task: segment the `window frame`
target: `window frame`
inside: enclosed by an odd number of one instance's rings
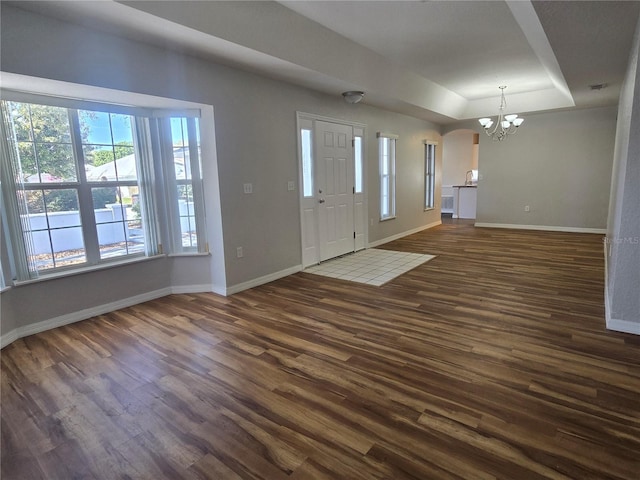
[[[354,133],[353,139],[354,161],[354,194],[364,194],[364,135],[361,129],[358,133]]]
[[[5,241],[7,229],[7,223],[6,212],[3,195],[1,194],[2,190],[2,185],[0,181],[0,293],[10,288],[11,280],[7,275],[10,272],[14,270],[12,257],[8,254],[10,250],[8,243],[8,241]]]
[[[437,148],[438,142],[429,140],[424,140],[423,142],[425,146],[424,157],[425,180],[424,197],[424,210],[426,211],[435,209],[436,163]]]
[[[159,230],[162,226],[172,232],[175,227],[171,225],[167,226],[155,224],[160,218],[154,206],[151,217],[156,221],[149,227],[155,231],[155,235],[150,236],[158,243],[151,248],[146,248],[141,252],[129,252],[109,258],[100,258],[97,228],[93,206],[92,188],[103,187],[137,186],[141,190],[141,179],[108,181],[104,184],[87,180],[83,166],[88,163],[84,157],[82,140],[79,134],[78,117],[78,110],[90,110],[107,113],[114,113],[132,116],[131,120],[134,139],[134,152],[139,153],[136,138],[138,129],[132,124],[139,120],[148,121],[172,116],[186,117],[192,120],[200,117],[200,109],[184,108],[183,109],[136,107],[89,101],[62,97],[2,90],[2,101],[27,103],[64,108],[69,112],[74,111],[75,118],[70,126],[77,181],[63,182],[21,184],[27,186],[26,190],[53,190],[66,188],[76,190],[78,198],[78,205],[85,255],[84,261],[73,264],[43,269],[28,268],[29,255],[24,246],[24,229],[14,227],[21,222],[6,222],[7,227],[1,232],[7,248],[8,258],[3,264],[5,278],[12,278],[14,285],[41,279],[55,278],[147,259],[163,254],[175,255],[208,253],[204,209],[204,190],[199,154],[196,170],[197,174],[193,196],[197,198],[196,226],[199,246],[186,250],[172,247],[169,252],[163,252]],[[158,158],[157,139],[154,139],[154,151],[147,153],[153,157],[151,175],[158,175],[165,157]],[[162,190],[153,179],[147,183],[154,186],[150,194],[158,202],[167,200]],[[10,181],[7,190],[12,190],[8,196],[16,198],[17,187],[16,182]],[[151,240],[145,228],[145,244]],[[15,263],[22,265],[27,268],[16,268]],[[25,255],[25,260],[19,260],[21,253]],[[197,137],[200,138],[201,131],[197,131]],[[55,255],[52,248],[51,255]]]
[[[300,155],[301,161],[302,161],[301,172],[302,198],[315,198],[315,185],[313,145],[313,131],[312,124],[308,126],[301,126],[299,129]]]
[[[33,235],[45,231],[48,238],[51,268],[46,265],[40,269],[35,264],[34,253],[27,248],[27,258],[28,272],[21,272],[17,277],[24,279],[90,267],[97,265],[144,256],[148,246],[146,237],[142,248],[129,252],[128,230],[125,229],[128,222],[124,217],[125,209],[121,199],[119,203],[122,220],[97,223],[93,199],[93,188],[103,188],[140,187],[139,179],[131,180],[94,181],[87,178],[86,167],[91,164],[85,156],[84,148],[87,144],[83,143],[80,124],[80,109],[57,105],[50,103],[33,103],[29,101],[9,100],[2,104],[5,111],[14,103],[49,107],[64,109],[68,119],[69,133],[69,144],[72,152],[75,171],[75,180],[67,180],[51,182],[43,182],[41,176],[38,182],[7,182],[16,196],[21,192],[42,192],[46,227],[33,230],[26,227],[23,220],[20,235],[24,238],[30,236],[25,242],[33,244],[34,239]],[[47,191],[51,192],[56,191],[75,191],[77,203],[77,211],[79,224],[75,225],[56,227],[52,227],[45,196]],[[75,249],[83,252],[83,260],[75,263],[67,263],[55,257],[57,252],[54,246],[54,232],[75,229],[80,231],[82,247]],[[125,243],[124,254],[102,257],[99,230],[109,225],[118,229],[122,223],[122,235]],[[136,150],[135,142],[136,132],[132,127],[132,151]],[[36,154],[36,174],[47,173],[41,171]],[[33,143],[33,148],[37,151],[38,142],[34,138],[27,143]],[[112,115],[121,115],[111,112],[104,112],[92,108],[91,110]],[[111,118],[109,119],[109,131],[112,136]],[[14,139],[17,148],[19,139]],[[22,162],[18,158],[18,162],[22,169]],[[25,211],[21,216],[29,213]],[[63,265],[56,265],[59,261]],[[17,239],[19,235],[13,235]]]
[[[394,134],[379,132],[377,134],[378,142],[379,160],[380,197],[379,199],[380,217],[380,221],[386,221],[396,218],[396,153],[398,136]]]
[[[205,234],[206,230],[204,204],[204,190],[200,149],[199,125],[194,118],[177,115],[158,119],[157,124],[160,135],[163,178],[166,203],[165,207],[168,213],[167,218],[170,249],[171,255],[202,253],[208,253],[208,245]],[[185,169],[185,178],[177,178],[175,170],[175,158],[171,122],[175,119],[186,120],[187,145],[181,145],[188,150],[190,159],[189,164],[190,169],[188,175]],[[181,215],[180,210],[177,189],[182,186],[191,188],[193,215]],[[187,218],[190,225],[192,216],[196,233],[196,244],[194,246],[190,237],[190,246],[185,246],[183,240],[182,219]]]

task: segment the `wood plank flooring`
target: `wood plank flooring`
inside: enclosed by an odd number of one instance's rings
[[[435,259],[379,288],[303,273],[225,298],[212,294],[174,295],[15,341],[1,352],[1,401],[2,479],[266,479],[270,480],[415,479],[640,479],[640,337],[605,330],[603,307],[603,238],[597,235],[481,229],[462,222],[448,224],[392,242],[383,248],[439,255]]]

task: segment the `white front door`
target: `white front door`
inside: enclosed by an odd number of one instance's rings
[[[318,205],[319,261],[323,261],[355,250],[354,219],[354,170],[352,136],[352,126],[317,121],[315,127],[315,138],[316,152],[315,171]]]
[[[366,244],[366,208],[364,146],[365,126],[358,124],[346,124],[336,120],[321,118],[308,114],[298,114],[298,120],[300,171],[300,189],[302,264],[306,267],[334,257],[365,248]]]

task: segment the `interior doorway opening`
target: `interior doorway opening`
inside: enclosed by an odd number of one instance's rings
[[[474,130],[460,129],[448,133],[443,136],[443,166],[442,171],[441,210],[442,218],[462,218],[475,219],[476,213],[478,177],[479,173],[478,167],[479,159],[479,135]]]

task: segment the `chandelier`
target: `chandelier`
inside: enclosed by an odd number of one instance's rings
[[[504,91],[507,87],[505,86],[500,86],[501,94],[501,100],[498,117],[495,122],[489,118],[480,118],[479,122],[484,129],[486,134],[494,140],[501,141],[509,135],[516,133],[517,129],[525,120],[516,114],[503,115],[506,107],[506,101]]]

